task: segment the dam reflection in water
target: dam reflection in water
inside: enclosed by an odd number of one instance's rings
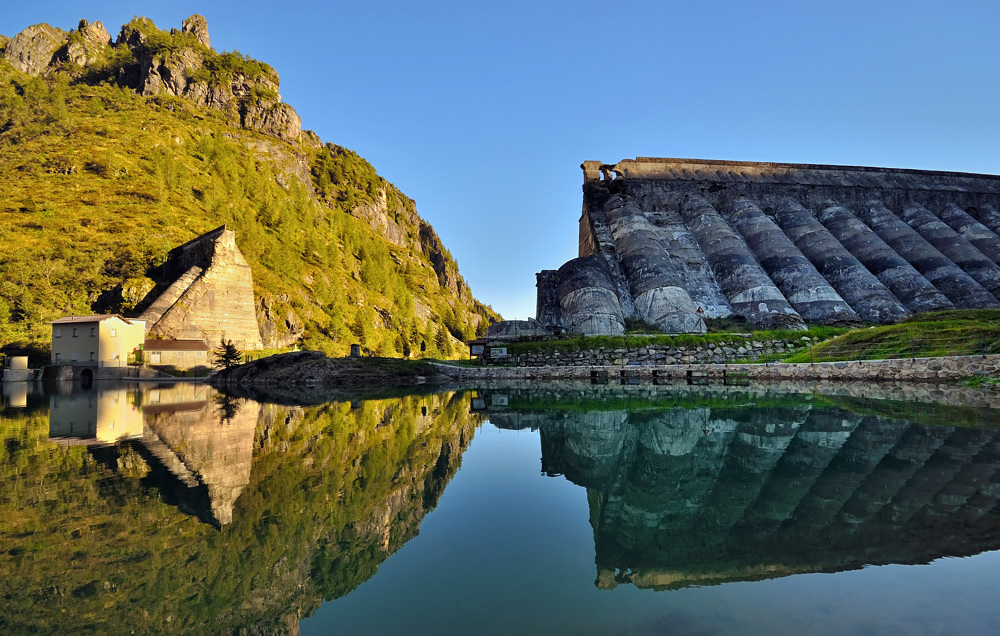
[[[931,426],[871,413],[863,404],[821,406],[787,400],[785,405],[752,408],[723,404],[709,407],[693,404],[666,409],[563,411],[495,410],[489,418],[498,428],[539,430],[542,472],[586,488],[596,552],[597,587],[609,589],[626,582],[642,588],[664,589],[784,576],[797,573],[843,571],[875,564],[919,564],[946,556],[964,556],[1000,548],[1000,428]]]

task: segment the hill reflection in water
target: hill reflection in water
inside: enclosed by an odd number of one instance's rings
[[[436,506],[481,418],[469,413],[468,400],[454,393],[296,407],[223,396],[205,385],[100,385],[89,391],[73,385],[4,387],[0,424],[0,572],[0,633],[128,633],[132,630],[171,633],[297,633],[299,620],[315,611],[322,601],[341,597],[375,574],[380,564],[415,535],[424,516]]]
[[[765,399],[766,407],[746,408],[740,395],[689,397],[662,408],[654,401],[636,402],[637,409],[617,408],[615,403],[546,400],[547,409],[537,409],[537,397],[504,393],[505,408],[491,408],[490,421],[500,428],[533,428],[540,432],[543,471],[586,487],[595,542],[598,587],[611,588],[626,582],[642,588],[665,589],[785,576],[794,573],[843,571],[873,564],[924,564],[940,557],[969,555],[1000,548],[1000,435],[994,411],[964,411],[964,421],[979,421],[980,426],[925,425],[879,414],[899,407],[885,402],[829,398],[817,400],[789,397]],[[485,404],[499,402],[488,395]]]

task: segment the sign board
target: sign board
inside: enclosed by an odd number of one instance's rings
[[[507,357],[507,347],[495,347],[490,350],[490,354],[492,358],[503,358]]]
[[[482,355],[484,352],[484,345],[480,344],[472,344],[471,347],[471,355]]]
[[[497,395],[495,394],[491,396],[491,404],[494,406],[508,406],[508,396],[504,395]]]

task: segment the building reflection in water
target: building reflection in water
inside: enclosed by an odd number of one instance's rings
[[[65,444],[85,444],[97,447],[117,443],[129,444],[153,468],[147,479],[156,483],[168,501],[214,525],[221,526],[232,522],[234,504],[250,479],[254,436],[261,405],[253,401],[225,398],[206,385],[195,383],[180,383],[171,385],[126,384],[101,386],[83,391],[77,383],[53,386],[49,406],[49,435],[51,440]]]
[[[802,404],[749,409],[726,406],[696,406],[635,410],[517,411],[514,401],[509,412],[490,412],[490,421],[501,428],[534,428],[540,431],[543,471],[587,488],[596,551],[597,587],[610,588],[625,582],[644,588],[665,589],[785,576],[793,573],[842,571],[874,564],[918,564],[946,556],[965,556],[1000,548],[1000,428],[922,425],[853,408]]]

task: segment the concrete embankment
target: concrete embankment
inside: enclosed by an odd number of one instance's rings
[[[530,380],[588,380],[598,378],[613,381],[621,377],[629,379],[683,381],[690,377],[697,379],[708,378],[722,379],[724,375],[740,374],[750,380],[869,381],[940,382],[954,381],[979,376],[995,376],[1000,374],[1000,355],[987,355],[839,362],[805,363],[730,364],[610,365],[564,366],[554,365],[527,367],[461,367],[439,364],[434,365],[443,373],[460,382],[500,382]]]

